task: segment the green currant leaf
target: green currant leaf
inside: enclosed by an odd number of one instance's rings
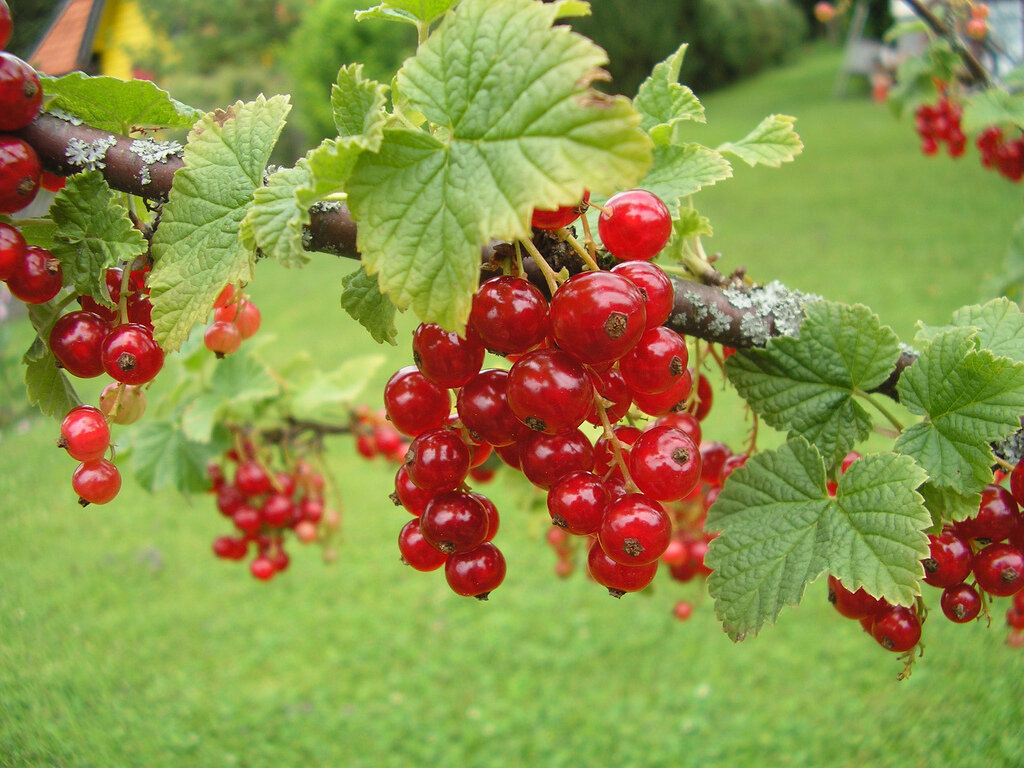
[[[707,563],[714,570],[707,583],[726,632],[737,641],[757,634],[765,623],[774,623],[784,605],[798,605],[806,586],[826,571],[891,602],[908,605],[919,592],[919,581],[923,573],[920,560],[928,554],[926,530],[932,522],[915,489],[926,477],[909,457],[886,454],[869,455],[855,462],[841,479],[835,499],[827,497],[824,462],[815,448],[802,438],[794,438],[776,450],[757,454],[732,474],[708,514],[707,528],[721,531],[708,548]]]
[[[378,19],[407,22],[417,25],[421,24],[428,25],[441,16],[456,4],[459,0],[387,0],[379,5],[369,9],[355,12],[356,20]]]
[[[127,451],[135,477],[140,486],[151,493],[166,489],[176,489],[183,492],[203,492],[209,488],[208,464],[216,459],[231,446],[226,431],[217,430],[215,438],[204,442],[189,439],[177,420],[153,420],[147,419],[126,433]]]
[[[106,183],[100,171],[89,171],[69,177],[65,187],[57,193],[49,212],[56,225],[52,248],[53,255],[60,261],[65,284],[72,286],[76,293],[90,295],[103,302],[111,304],[105,280],[105,270],[122,262],[128,262],[146,251],[147,245],[144,237],[132,224],[126,207],[122,205]]]
[[[704,107],[690,88],[678,82],[680,70],[688,44],[683,44],[669,57],[655,66],[651,75],[641,84],[633,105],[642,114],[641,127],[648,132],[654,142],[659,145],[680,143],[679,131],[685,124],[692,121],[706,123]]]
[[[949,488],[941,487],[928,481],[918,489],[924,499],[925,505],[935,524],[941,527],[942,524],[962,521],[977,514],[979,509],[980,501],[980,493],[962,494]]]
[[[240,225],[252,203],[254,190],[262,185],[263,172],[290,108],[286,97],[276,96],[268,100],[261,95],[256,101],[244,104],[240,101],[226,111],[219,110],[203,117],[192,131],[184,155],[184,167],[178,171],[151,248],[155,262],[149,279],[156,339],[167,352],[178,350],[196,323],[204,321],[225,284],[252,280],[253,253],[239,238]]]
[[[88,76],[81,72],[73,72],[58,78],[39,76],[46,97],[52,97],[47,103],[47,111],[69,114],[98,129],[124,134],[140,128],[191,128],[203,113],[173,99],[149,80],[124,81],[110,76]]]
[[[962,494],[978,493],[992,478],[993,455],[988,443],[1004,439],[1020,427],[1019,415],[1024,412],[1024,365],[976,347],[977,328],[957,328],[937,335],[914,363],[900,377],[897,388],[901,403],[912,412],[927,417],[924,421],[911,426],[896,440],[896,450],[915,458],[936,485],[950,488]]]
[[[857,442],[866,438],[872,427],[872,418],[854,396],[869,391],[886,380],[900,354],[897,336],[890,328],[882,326],[877,316],[863,305],[846,305],[820,301],[807,304],[798,339],[782,336],[769,340],[766,348],[742,350],[731,356],[726,364],[726,373],[741,395],[769,426],[790,430],[790,435],[801,435],[815,444],[831,467],[838,463]]]
[[[255,357],[240,350],[219,360],[215,360],[208,384],[194,397],[188,399],[181,407],[181,428],[187,440],[206,444],[212,439],[216,422],[228,414],[249,414],[248,408],[276,397],[280,394],[280,387],[267,370]]]
[[[296,193],[298,188],[311,182],[307,161],[301,158],[294,168],[283,168],[270,175],[265,186],[255,189],[253,202],[241,224],[240,233],[241,242],[246,248],[262,250],[264,254],[276,260],[286,267],[302,266],[310,260],[303,246],[303,225],[309,222],[308,212],[304,214],[296,202]]]
[[[346,360],[341,366],[329,372],[315,371],[303,381],[293,382],[288,411],[296,418],[322,421],[326,418],[348,419],[353,406],[371,378],[386,360],[385,355],[366,355]]]
[[[553,208],[578,201],[585,188],[600,194],[635,185],[650,164],[650,141],[637,127],[639,118],[626,99],[609,97],[588,87],[606,60],[603,50],[563,26],[551,27],[558,9],[530,0],[512,0],[498,4],[482,0],[463,0],[456,13],[448,16],[398,74],[399,88],[411,105],[436,126],[433,134],[401,128],[387,128],[379,154],[363,153],[348,183],[349,207],[359,226],[359,247],[367,273],[378,275],[379,286],[399,308],[412,306],[420,318],[461,332],[478,282],[480,247],[492,238],[517,239],[531,236],[529,223],[533,208]]]
[[[1021,301],[1024,297],[1024,218],[1020,218],[1015,224],[1010,243],[996,276],[989,280],[984,290],[987,295],[1004,295],[1014,301]]]
[[[29,319],[38,334],[30,347],[23,356],[22,361],[26,366],[25,376],[26,390],[29,403],[38,408],[43,415],[61,419],[73,408],[82,403],[73,385],[58,363],[44,339],[48,338],[50,330],[59,315],[58,304],[56,300],[40,304],[27,306]]]
[[[21,219],[17,220],[16,225],[21,232],[28,245],[37,245],[53,252],[54,240],[57,226],[51,217],[43,218]],[[15,223],[9,217],[1,217],[6,223]]]
[[[959,63],[959,58],[944,38],[935,38],[930,43],[923,55],[907,57],[899,66],[894,87],[889,92],[889,104],[891,109],[897,116],[906,117],[922,104],[937,102],[939,95],[935,82],[950,82]]]
[[[788,116],[774,114],[767,117],[745,137],[735,142],[726,142],[718,147],[719,152],[735,155],[750,166],[763,165],[771,167],[778,167],[784,162],[790,162],[803,151],[803,144],[793,127],[796,118]]]
[[[387,88],[378,82],[363,77],[363,67],[360,63],[341,67],[336,82],[332,87],[331,100],[334,119],[340,138],[354,137],[358,139],[361,146],[374,151],[378,150],[383,137],[383,129],[387,116],[385,109]]]
[[[394,323],[396,308],[389,298],[380,292],[376,276],[367,275],[361,267],[348,275],[343,280],[344,290],[340,301],[345,311],[369,331],[373,339],[379,343],[387,342],[393,346],[397,345],[397,330]]]
[[[976,348],[989,350],[995,355],[1009,358],[1016,362],[1024,362],[1024,314],[1017,305],[1004,297],[1000,297],[982,305],[972,305],[961,308],[954,313],[952,326],[957,327],[972,326],[979,331],[974,339]]]
[[[1005,129],[1024,128],[1024,94],[1008,92],[1004,86],[996,86],[973,94],[965,100],[961,122],[961,129],[968,134],[973,134],[991,126],[997,126]]]
[[[733,168],[720,152],[695,143],[688,143],[680,145],[659,146],[654,149],[654,165],[638,185],[661,198],[675,217],[680,207],[681,199],[697,192],[705,186],[712,185],[733,175]]]

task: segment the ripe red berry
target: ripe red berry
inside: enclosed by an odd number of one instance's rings
[[[983,548],[974,555],[972,568],[979,587],[992,595],[1002,597],[1012,595],[1024,588],[1024,553],[1011,544],[1001,543],[993,543]]]
[[[979,509],[976,515],[955,525],[956,532],[966,539],[981,539],[991,543],[1005,540],[1022,520],[1018,505],[1009,490],[994,484],[990,484],[982,491]]]
[[[0,51],[0,131],[16,131],[25,127],[34,120],[40,110],[43,95],[38,76],[34,69],[21,59],[7,52]]]
[[[469,448],[457,432],[439,427],[420,434],[413,441],[408,450],[405,462],[409,477],[419,488],[431,491],[444,491],[454,489],[464,481],[468,473],[471,457]]]
[[[9,41],[13,30],[13,25],[10,10],[6,0],[0,0],[0,49],[3,49]]]
[[[234,323],[222,321],[216,321],[206,328],[204,335],[204,343],[207,348],[221,358],[238,350],[242,341],[242,337],[238,328]]]
[[[531,224],[535,229],[554,230],[567,226],[575,221],[588,207],[590,196],[590,191],[584,191],[581,201],[572,205],[562,206],[556,209],[535,209],[532,215]]]
[[[106,459],[99,458],[81,463],[73,474],[72,483],[73,488],[79,497],[79,503],[84,506],[90,503],[99,504],[105,504],[112,500],[120,490],[121,484],[120,474],[115,465]]]
[[[685,601],[679,601],[674,605],[673,614],[679,621],[687,621],[692,615],[693,611],[693,607],[692,603]]]
[[[929,535],[930,555],[923,562],[925,573],[924,581],[933,586],[943,588],[952,587],[963,582],[970,575],[973,552],[967,542],[951,530],[947,529],[937,535],[933,534]]]
[[[656,563],[668,546],[672,533],[671,520],[661,505],[655,500],[645,495],[636,493],[623,496],[610,503],[606,508],[598,534],[598,539],[607,556],[622,565],[635,566]]]
[[[618,193],[608,200],[598,220],[598,229],[603,245],[612,255],[621,260],[648,260],[657,255],[669,240],[672,230],[671,214],[661,199],[646,190],[636,189]]]
[[[248,551],[248,544],[244,539],[236,537],[226,536],[221,536],[214,540],[212,547],[215,555],[220,558],[231,560],[239,560],[244,559]]]
[[[81,462],[97,459],[103,456],[109,446],[111,436],[109,426],[103,413],[95,407],[83,405],[71,409],[62,421],[60,430],[61,436],[58,442],[59,446],[65,448],[71,457]]]
[[[109,328],[102,318],[94,313],[78,310],[61,316],[54,325],[49,335],[49,347],[62,366],[71,374],[80,378],[90,378],[98,376],[104,372],[101,356],[102,342],[108,332]]]
[[[481,285],[473,299],[469,325],[481,340],[485,348],[500,354],[522,354],[540,344],[548,333],[548,305],[542,293],[525,279],[508,276],[500,276],[490,279]]]
[[[607,588],[610,595],[620,599],[624,594],[641,590],[650,584],[657,572],[658,560],[647,564],[634,566],[620,564],[607,556],[599,541],[595,540],[589,550],[587,563],[589,573],[597,583]]]
[[[600,527],[605,508],[610,500],[609,493],[603,482],[594,473],[581,471],[565,475],[557,480],[550,488],[547,495],[547,506],[554,525],[576,535],[585,535],[596,533]]]
[[[420,323],[413,335],[413,357],[417,367],[426,378],[442,387],[451,388],[459,388],[479,372],[483,362],[485,351],[483,344],[475,333],[469,332],[465,338],[445,330],[435,323]]]
[[[413,518],[406,523],[399,532],[398,543],[403,562],[418,571],[427,572],[435,570],[441,567],[449,556],[438,550],[424,539],[420,530],[420,518]]]
[[[552,336],[560,348],[584,363],[595,365],[611,362],[619,358],[635,345],[646,327],[646,310],[643,297],[636,285],[621,275],[600,271],[581,273],[573,276],[559,287],[552,300],[549,311]]]
[[[966,623],[974,619],[980,614],[982,603],[979,593],[972,586],[965,584],[958,584],[944,589],[940,599],[940,606],[945,616],[951,621],[958,623]]]
[[[673,427],[663,426],[652,426],[643,432],[631,448],[629,458],[630,474],[641,492],[659,501],[673,501],[685,498],[695,487],[701,479],[701,456],[697,446],[687,434]]]
[[[578,471],[589,471],[593,465],[593,449],[589,440],[579,429],[553,435],[532,431],[524,435],[518,444],[522,472],[530,482],[541,488],[548,488],[557,480],[567,474]]]
[[[893,652],[905,652],[916,646],[920,639],[921,633],[921,626],[919,618],[914,610],[903,606],[892,606],[876,615],[872,624],[871,633],[877,642],[885,648]]]
[[[845,587],[836,577],[829,575],[828,580],[828,599],[840,614],[850,619],[860,619],[873,617],[887,605],[882,600],[872,597],[862,588],[852,592]]]
[[[59,261],[46,249],[36,246],[27,246],[23,258],[8,278],[7,284],[13,296],[28,304],[41,304],[53,299],[61,290],[63,283],[63,277]]]
[[[645,331],[635,346],[620,358],[619,368],[629,387],[635,392],[651,395],[666,392],[687,373],[688,352],[685,340],[681,336],[663,325]]]
[[[457,410],[464,427],[468,430],[472,438],[496,446],[506,446],[514,442],[518,433],[523,429],[522,423],[514,414],[508,404],[507,397],[508,372],[500,369],[488,369],[481,372],[468,381],[459,391],[457,399]]]
[[[0,280],[7,281],[24,258],[27,245],[20,231],[16,227],[0,221]]]
[[[666,391],[654,394],[633,391],[633,402],[642,412],[652,416],[660,417],[676,411],[685,410],[692,390],[692,374],[688,368]]]
[[[247,497],[255,497],[270,493],[273,489],[273,484],[269,475],[263,465],[255,460],[248,460],[239,464],[235,472],[234,483],[241,492]]]
[[[456,553],[449,556],[445,564],[445,577],[451,589],[459,595],[475,597],[479,600],[487,600],[490,593],[503,582],[506,572],[506,562],[500,550],[491,543],[487,542],[467,552]]]
[[[477,498],[468,493],[457,491],[447,491],[436,494],[427,505],[419,519],[421,533],[428,543],[439,551],[449,555],[456,552],[466,552],[480,545],[486,540],[490,524],[487,511]]]
[[[265,555],[259,555],[250,562],[250,572],[257,580],[266,581],[271,580],[277,571],[274,561],[269,557]]]
[[[9,135],[0,135],[0,213],[8,214],[17,212],[28,206],[35,198],[38,191],[42,169],[38,156],[31,146],[19,138]]]
[[[430,381],[414,366],[406,366],[397,371],[389,380],[385,386],[383,397],[387,415],[396,429],[408,436],[416,436],[425,431],[441,427],[451,410],[451,402],[448,390]]]
[[[582,365],[570,355],[555,349],[540,349],[525,355],[516,362],[509,371],[506,394],[510,409],[529,429],[554,434],[576,428],[584,421],[592,407],[594,392],[590,377]]]
[[[666,322],[673,310],[675,297],[673,284],[665,272],[657,265],[647,261],[625,261],[613,267],[611,272],[627,278],[637,286],[644,298],[646,315],[646,329],[650,329],[661,325]]]
[[[102,350],[102,360],[105,371],[115,380],[126,384],[139,385],[151,381],[161,370],[164,360],[163,351],[155,341],[151,331],[143,325],[128,323],[115,327],[104,339]]]

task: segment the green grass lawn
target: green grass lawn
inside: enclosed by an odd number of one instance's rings
[[[813,584],[801,608],[784,610],[778,625],[737,646],[725,638],[700,587],[658,578],[652,591],[615,601],[580,575],[558,581],[544,536],[548,521],[520,482],[499,481],[487,489],[504,515],[498,542],[510,563],[506,583],[485,603],[456,597],[438,573],[419,574],[399,564],[394,538],[407,517],[386,499],[394,468],[357,459],[350,441],[338,439],[332,459],[346,504],[338,562],[326,567],[314,550],[294,550],[291,568],[269,584],[255,583],[243,565],[215,561],[208,544],[227,529],[209,497],[149,496],[128,482],[114,504],[79,509],[69,487],[74,463],[53,446],[56,424],[37,420],[25,431],[0,435],[0,766],[460,766],[951,766],[977,768],[1023,765],[1024,654],[1004,648],[1001,605],[989,630],[979,624],[956,628],[935,614],[925,627],[926,654],[908,681],[896,683],[899,663],[827,604],[821,582]],[[793,65],[707,99],[709,126],[693,129],[709,144],[740,136],[768,112],[795,113],[807,150],[782,170],[748,169],[695,200],[717,229],[708,246],[721,252],[727,269],[745,263],[757,279],[777,278],[837,300],[869,302],[906,339],[917,318],[941,324],[958,305],[978,299],[983,277],[997,268],[1020,206],[1020,189],[979,168],[974,150],[957,162],[920,155],[911,126],[865,100],[832,101],[830,94],[838,53],[818,50]],[[302,346],[325,368],[377,347],[349,323],[338,306],[341,278],[351,266],[326,258],[298,273],[263,264],[252,291],[275,340],[261,351],[281,363]],[[708,436],[736,440],[745,425],[724,395],[706,427]],[[374,400],[389,373],[410,361],[407,337],[375,377]],[[671,614],[680,597],[699,602],[693,619],[681,624]]]

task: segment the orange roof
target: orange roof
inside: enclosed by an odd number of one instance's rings
[[[59,76],[75,70],[85,69],[91,63],[92,45],[104,5],[104,0],[68,0],[65,4],[28,59],[35,68],[51,76]]]

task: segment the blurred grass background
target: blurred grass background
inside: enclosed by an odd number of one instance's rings
[[[393,467],[357,458],[351,440],[337,439],[331,455],[345,504],[338,563],[325,567],[314,550],[292,547],[292,567],[269,584],[257,583],[243,565],[214,560],[208,545],[228,529],[210,497],[149,496],[128,482],[114,504],[80,509],[69,487],[74,463],[53,447],[56,424],[36,420],[0,440],[0,766],[542,766],[623,765],[935,766],[986,767],[1024,765],[1024,655],[1003,646],[1002,605],[994,612],[993,625],[953,626],[938,615],[937,593],[926,595],[936,612],[925,628],[926,653],[908,681],[895,682],[901,664],[827,604],[821,581],[759,637],[734,646],[722,633],[700,584],[679,585],[663,574],[649,592],[615,601],[578,573],[563,582],[553,575],[554,557],[543,539],[548,522],[520,481],[500,479],[486,488],[504,515],[498,541],[510,565],[506,582],[485,604],[452,595],[440,573],[420,574],[399,564],[395,538],[407,516],[389,503]],[[706,98],[708,126],[694,126],[694,137],[711,145],[741,136],[769,112],[793,113],[807,149],[801,158],[779,170],[737,168],[737,177],[695,198],[717,230],[707,247],[721,252],[724,271],[744,263],[757,280],[777,279],[836,300],[868,303],[908,341],[916,320],[945,323],[954,308],[978,299],[985,276],[997,270],[1020,208],[1020,189],[981,168],[973,148],[959,161],[921,156],[912,127],[866,99],[831,100],[839,52],[814,48],[792,65]],[[263,264],[251,291],[275,340],[261,351],[274,364],[303,348],[327,369],[353,354],[381,351],[339,310],[340,279],[352,266],[324,257],[298,273]],[[722,393],[705,426],[706,437],[737,442],[745,428],[741,411]],[[376,408],[385,378],[410,359],[407,333],[365,395]],[[678,598],[697,602],[694,618],[681,624],[671,614]]]

